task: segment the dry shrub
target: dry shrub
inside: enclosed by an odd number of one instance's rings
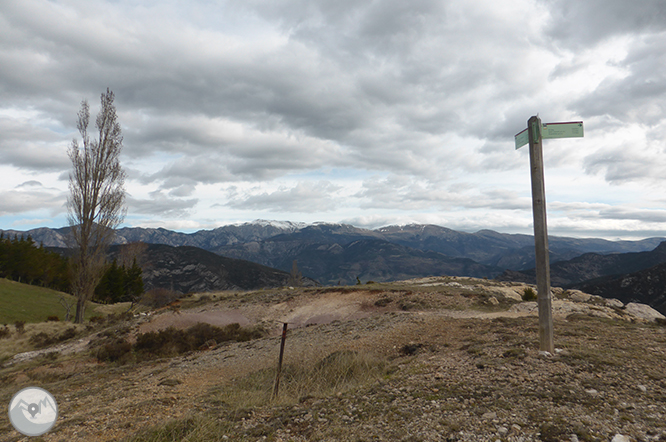
[[[391,303],[393,301],[392,298],[388,297],[382,297],[375,302],[374,305],[378,307],[385,307]]]
[[[53,345],[56,341],[52,336],[44,332],[40,332],[30,337],[29,342],[37,348],[41,348]]]
[[[124,362],[128,362],[131,358],[132,345],[124,339],[116,339],[111,342],[105,344],[98,349],[96,356],[99,361],[106,362],[114,362],[118,361],[122,363]]]
[[[138,352],[142,354],[142,359],[150,359],[154,357],[170,357],[192,350],[187,338],[187,334],[184,330],[180,330],[170,326],[169,328],[155,332],[150,332],[139,335],[133,348]]]
[[[14,324],[16,330],[18,334],[23,334],[25,331],[25,321],[16,321]]]
[[[242,342],[261,337],[264,333],[258,329],[243,329],[237,322],[221,328],[205,323],[198,323],[186,330],[180,330],[172,327],[156,332],[150,332],[138,336],[134,347],[137,352],[158,357],[168,357],[198,349],[208,342],[213,341],[217,343],[232,341]]]
[[[63,332],[59,335],[56,335],[43,332],[40,332],[29,337],[29,342],[37,348],[41,348],[48,347],[75,337],[77,333],[76,327],[69,327]]]
[[[104,317],[100,315],[95,315],[89,318],[89,322],[95,324],[103,324],[104,322]]]
[[[224,327],[218,327],[203,323],[199,323],[183,331],[172,327],[155,332],[150,332],[139,335],[134,345],[129,344],[126,340],[112,335],[100,344],[94,355],[101,361],[119,362],[124,363],[131,361],[133,353],[137,360],[148,360],[163,357],[170,357],[196,350],[204,346],[209,346],[213,342],[218,343],[231,341],[242,342],[261,337],[266,332],[257,328],[243,328],[237,323],[231,324]]]
[[[0,339],[4,338],[8,338],[11,334],[11,330],[5,325],[1,328],[0,329]]]

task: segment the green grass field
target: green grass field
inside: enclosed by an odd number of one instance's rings
[[[72,307],[71,311],[72,317],[76,309],[76,302],[73,296],[50,289],[20,283],[0,277],[0,324],[13,324],[17,321],[24,321],[28,323],[42,322],[52,315],[58,316],[62,322],[65,318],[66,311],[59,299],[63,296]],[[86,318],[99,314],[96,309],[97,304],[90,303],[86,309]]]

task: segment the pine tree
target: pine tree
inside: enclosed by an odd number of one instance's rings
[[[125,288],[126,297],[125,301],[131,301],[134,305],[143,294],[145,290],[144,287],[144,283],[142,277],[142,269],[138,264],[136,258],[134,258],[132,267],[127,270],[126,277],[126,290]]]

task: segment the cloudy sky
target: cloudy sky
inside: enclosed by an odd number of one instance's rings
[[[544,141],[549,232],[556,235],[637,238],[666,235],[666,4],[663,0],[367,0],[227,0],[5,0],[0,6],[0,230],[66,226],[67,177],[71,166],[66,150],[77,135],[76,115],[84,98],[90,102],[93,119],[99,109],[100,93],[112,89],[124,136],[122,163],[127,172],[127,225],[191,231],[258,219],[342,222],[367,227],[412,223],[433,223],[464,231],[490,229],[510,233],[531,233],[532,223],[528,148],[514,150],[514,137],[537,112],[544,122],[584,120],[585,137]]]

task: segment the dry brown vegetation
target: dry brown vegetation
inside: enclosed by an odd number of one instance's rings
[[[148,316],[94,326],[93,344],[80,353],[48,354],[10,366],[7,357],[0,371],[0,402],[8,403],[12,395],[22,387],[36,384],[50,391],[57,398],[61,413],[54,430],[41,438],[46,441],[108,440],[145,441],[339,441],[609,441],[618,433],[637,441],[666,440],[666,327],[656,323],[600,318],[581,313],[555,316],[556,356],[538,352],[537,317],[509,310],[522,301],[498,296],[500,285],[485,280],[456,279],[454,285],[430,285],[412,282],[343,288],[307,289],[210,294],[185,300],[180,313],[164,312],[161,317],[168,318],[233,311],[273,333],[243,342],[223,342],[177,356],[146,360],[99,362],[97,339],[116,339],[130,343],[140,342],[136,332]],[[277,333],[282,318],[301,319],[288,332],[279,397],[272,397],[280,339]],[[23,440],[11,427],[5,414],[0,422],[0,439],[11,441]],[[519,299],[525,287],[514,287]],[[86,335],[82,329],[72,342]]]

